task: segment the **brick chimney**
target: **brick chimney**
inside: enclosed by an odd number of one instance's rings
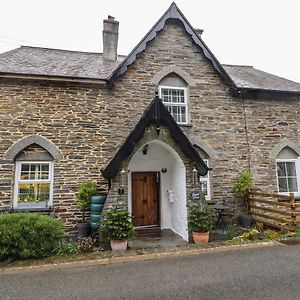
[[[118,34],[119,22],[115,20],[115,18],[111,16],[108,16],[108,18],[103,20],[103,58],[104,60],[115,61],[117,60],[117,52],[118,38]]]

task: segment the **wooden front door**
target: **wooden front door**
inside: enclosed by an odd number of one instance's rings
[[[132,211],[133,223],[135,227],[144,226],[159,225],[159,173],[155,172],[132,172]]]

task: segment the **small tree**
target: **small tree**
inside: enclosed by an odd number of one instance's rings
[[[251,173],[249,172],[244,172],[242,173],[241,173],[234,183],[233,188],[233,189],[235,196],[243,200],[246,206],[248,212],[248,198],[249,194],[252,190],[254,187],[253,179]]]
[[[76,195],[77,200],[76,204],[78,208],[82,210],[82,222],[85,223],[85,213],[86,211],[89,207],[91,203],[91,197],[97,194],[97,187],[95,182],[89,181],[85,181],[79,185],[77,196]]]

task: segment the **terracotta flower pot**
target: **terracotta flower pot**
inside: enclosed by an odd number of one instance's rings
[[[112,240],[110,241],[111,245],[111,249],[114,251],[115,250],[126,250],[127,248],[128,241],[126,240]]]
[[[209,232],[199,233],[201,232],[192,232],[193,239],[195,243],[195,244],[199,244],[208,243],[209,237]]]

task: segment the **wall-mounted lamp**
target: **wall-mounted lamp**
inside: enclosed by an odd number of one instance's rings
[[[120,187],[118,189],[118,194],[120,194],[120,195],[125,193],[125,191],[124,187],[126,180],[125,176],[126,172],[123,167],[120,172]]]
[[[162,173],[166,173],[167,172],[167,168],[162,168],[161,171]]]
[[[195,187],[197,185],[198,181],[198,172],[195,166],[194,166],[192,171],[193,175],[192,174],[193,178],[192,177],[193,180],[193,186]]]
[[[147,143],[146,146],[145,144],[142,151],[144,156],[145,154],[146,156],[149,146]]]

